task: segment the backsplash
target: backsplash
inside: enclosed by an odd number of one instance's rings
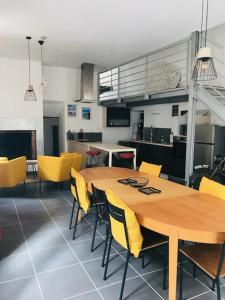
[[[152,141],[155,142],[162,142],[162,138],[165,143],[169,143],[170,141],[171,128],[164,128],[144,127],[144,140],[149,141],[151,137],[151,130],[152,132]]]

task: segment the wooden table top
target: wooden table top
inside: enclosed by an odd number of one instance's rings
[[[80,171],[87,181],[89,190],[91,181],[99,188],[105,190],[110,189],[114,191],[122,201],[128,205],[135,213],[140,224],[164,234],[169,235],[170,230],[175,228],[178,230],[179,238],[192,241],[203,242],[209,242],[213,243],[220,242],[225,238],[225,201],[173,182],[168,180],[140,173],[130,169],[116,168],[91,168]],[[117,178],[125,178],[131,176],[144,176],[149,178],[149,185],[162,191],[160,194],[146,195],[140,192],[136,189],[129,186],[123,185],[117,182]]]

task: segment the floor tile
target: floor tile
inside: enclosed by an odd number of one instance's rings
[[[23,237],[15,237],[17,238],[6,239],[0,240],[0,256],[5,257],[3,256],[15,255],[23,253],[27,253],[27,248]]]
[[[132,256],[130,257],[129,262],[140,274],[144,274],[149,272],[158,270],[163,268],[163,256],[159,253],[155,251],[152,251],[152,252],[145,255],[145,266],[146,267],[142,268],[142,259],[140,258],[136,258]],[[125,252],[121,254],[125,259],[126,256],[126,252]]]
[[[85,224],[83,225],[77,226],[75,238],[75,240],[72,239],[73,235],[73,229],[69,230],[70,229],[60,229],[60,230],[67,241],[71,243],[71,242],[78,241],[87,240],[91,240],[93,235],[93,228],[90,226]],[[98,233],[96,233],[96,237],[100,237]]]
[[[24,278],[22,279],[9,282],[8,283],[0,284],[0,299],[3,300],[42,300],[41,296],[36,279],[32,276],[33,277]]]
[[[61,245],[63,246],[59,246],[52,248],[44,250],[33,252],[31,254],[33,261],[35,269],[37,273],[55,269],[58,268],[71,265],[77,263],[78,261],[72,252],[70,248],[66,245]]]
[[[39,211],[43,210],[43,207],[40,201],[40,200],[22,199],[18,199],[20,200],[15,200],[15,202],[18,213],[27,212]]]
[[[206,293],[201,295],[193,299],[198,300],[217,300],[217,298],[216,294],[215,294],[212,292],[208,292]]]
[[[102,298],[97,291],[93,291],[91,292],[86,293],[79,295],[75,296],[70,298],[69,300],[101,300]]]
[[[18,237],[23,237],[22,229],[21,228],[20,224],[13,224],[15,225],[10,225],[4,226],[2,227],[3,235],[3,239],[6,239]]]
[[[55,271],[39,274],[37,275],[40,283],[41,288],[43,292],[45,300],[60,300],[66,297],[68,297],[83,293],[94,289],[94,286],[81,266],[82,265],[73,266]]]
[[[28,237],[27,239],[27,243],[30,251],[33,252],[33,251],[42,250],[47,248],[65,244],[65,242],[64,240],[58,231],[45,231],[41,232],[36,232]]]
[[[103,254],[104,246],[104,240],[100,238],[96,238],[98,239],[95,239],[95,249],[92,253],[91,250],[91,240],[72,243],[70,245],[75,252],[81,262],[98,258],[102,258]],[[112,255],[116,253],[112,248],[111,255],[112,253]]]
[[[157,295],[149,285],[145,283],[145,281],[139,277],[138,278],[134,278],[126,281],[124,290],[123,299],[142,300],[150,300],[148,299],[155,300],[159,300],[161,299],[159,295]],[[102,294],[105,300],[112,300],[119,299],[120,291],[121,287],[121,283],[117,283],[117,284],[106,287],[102,289],[100,289],[100,293]]]
[[[85,268],[93,280],[96,286],[98,287],[102,287],[122,280],[123,273],[124,269],[124,260],[118,255],[114,255],[116,256],[111,256],[110,259],[107,276],[107,280],[103,281],[104,268],[101,267],[101,259],[97,259],[92,261],[87,262],[83,264]],[[134,270],[129,267],[128,266],[127,277],[128,278],[133,277],[137,275],[137,274]]]
[[[43,210],[38,210],[30,212],[19,212],[19,217],[22,223],[25,222],[29,222],[36,221],[44,219],[48,219],[50,218],[48,212],[47,214],[46,210],[42,209]]]
[[[70,206],[71,208],[71,203],[69,202],[64,198],[54,198],[52,199],[43,199],[42,201],[43,205],[47,208],[62,206]]]
[[[55,217],[53,217],[54,221],[56,222],[57,226],[61,228],[68,229],[69,227],[70,220],[71,214],[70,215]],[[78,228],[80,225],[84,225],[89,226],[89,225],[85,220],[83,217],[78,223],[77,226]],[[75,218],[74,216],[72,226],[74,227]]]
[[[14,206],[14,204],[12,199],[10,198],[4,198],[0,197],[0,207],[5,206],[15,207]]]
[[[7,225],[19,223],[19,221],[16,213],[0,213],[0,225]]]
[[[27,253],[25,254],[19,254],[14,256],[10,256],[4,257],[0,260],[0,282],[6,281],[31,275],[35,274],[34,273],[30,258],[28,254]]]
[[[22,223],[22,226],[25,236],[28,237],[33,234],[43,232],[55,230],[57,230],[57,228],[54,223],[53,223],[51,219],[43,219],[38,221],[32,222],[28,222]]]
[[[48,208],[48,211],[52,217],[56,217],[70,215],[71,213],[72,207],[70,206],[64,206],[60,207]]]

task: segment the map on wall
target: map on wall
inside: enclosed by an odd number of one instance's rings
[[[149,77],[148,91],[149,93],[163,91],[177,88],[179,84],[181,77],[181,73],[179,69],[174,65],[171,63],[164,62],[160,62],[160,63],[155,64],[151,67]]]

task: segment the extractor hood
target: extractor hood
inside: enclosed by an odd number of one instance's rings
[[[94,64],[88,63],[83,63],[81,66],[81,77],[80,96],[81,94],[80,99],[74,101],[77,102],[90,103],[98,101],[96,100],[98,99],[94,99]]]

